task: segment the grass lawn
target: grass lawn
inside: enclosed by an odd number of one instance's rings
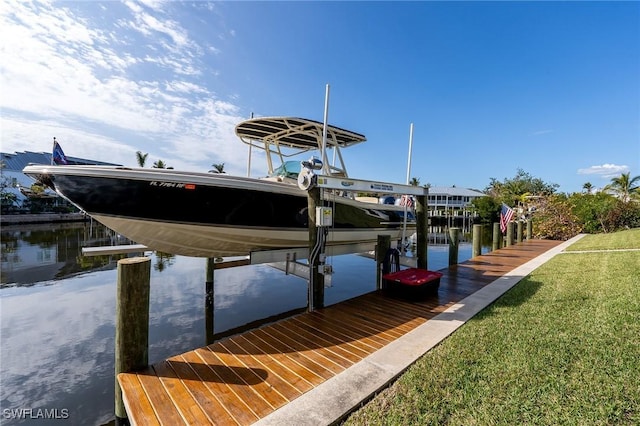
[[[608,234],[595,234],[587,235],[577,242],[569,247],[566,251],[595,250],[630,249],[633,248],[640,249],[640,228],[636,228],[632,229]]]
[[[392,425],[510,425],[527,424],[554,425],[558,424],[577,425],[640,424],[640,252],[630,251],[559,255],[539,268],[410,367],[397,381],[345,420],[347,425],[387,424]],[[613,234],[588,236],[580,249],[638,247],[639,229]],[[629,246],[629,239],[637,241]]]

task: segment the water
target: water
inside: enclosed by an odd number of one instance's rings
[[[2,256],[0,286],[0,424],[55,424],[102,425],[113,421],[116,267],[119,256],[81,257],[81,246],[120,243],[117,237],[100,226],[81,224],[20,227],[3,227],[2,232]],[[151,275],[149,357],[150,363],[205,345],[205,259],[160,255],[150,254],[152,265]],[[214,307],[214,333],[221,333],[277,314],[306,307],[307,282],[263,265],[215,270]],[[355,254],[329,258],[333,266],[332,287],[325,288],[325,304],[329,305],[375,290],[375,262]],[[446,245],[431,245],[428,251],[429,269],[436,270],[447,266],[448,250]],[[471,244],[461,243],[459,250],[460,262],[471,256]],[[42,421],[43,415],[60,419]]]

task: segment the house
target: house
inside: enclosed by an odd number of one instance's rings
[[[486,194],[475,190],[455,187],[429,187],[428,204],[430,210],[445,211],[464,210],[468,208],[473,200],[477,198],[486,196]]]

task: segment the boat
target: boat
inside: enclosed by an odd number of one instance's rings
[[[99,222],[118,233],[153,250],[185,256],[208,257],[243,256],[259,251],[307,247],[309,240],[307,205],[308,197],[301,178],[308,175],[309,161],[291,160],[295,156],[307,156],[320,152],[321,159],[312,157],[323,175],[348,178],[347,172],[340,149],[366,141],[364,135],[329,125],[325,130],[322,122],[294,117],[264,117],[249,119],[238,124],[234,130],[240,140],[252,148],[264,149],[268,174],[260,178],[167,169],[90,165],[28,165],[23,172],[51,188]],[[388,235],[394,240],[401,239],[406,212],[408,230],[415,229],[415,218],[410,210],[399,206],[364,201],[343,191],[323,190],[323,203],[333,207],[333,226],[329,227],[326,237],[327,246],[374,242],[378,235]],[[333,154],[334,162],[326,161],[330,150]],[[274,168],[277,158],[282,164]]]

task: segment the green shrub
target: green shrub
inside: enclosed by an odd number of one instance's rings
[[[534,231],[535,238],[551,239],[558,240],[566,240],[582,232],[583,226],[579,219],[572,211],[572,205],[569,199],[564,195],[552,195],[538,200],[535,214],[533,215]]]

